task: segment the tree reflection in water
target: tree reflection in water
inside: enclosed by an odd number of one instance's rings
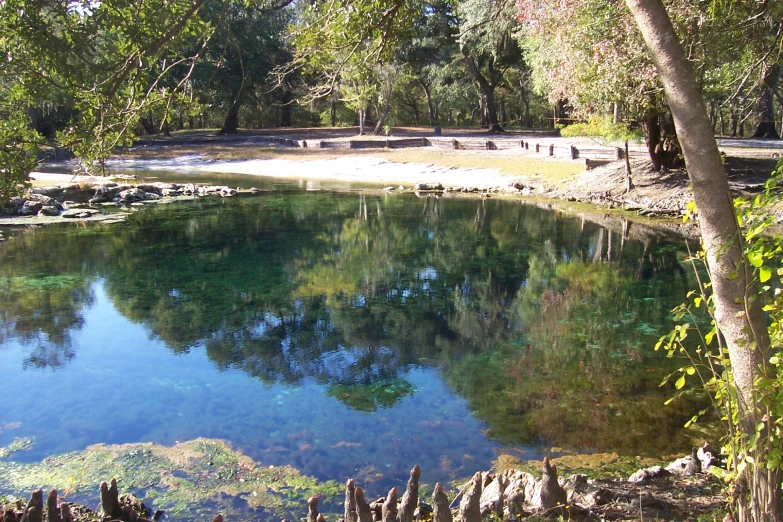
[[[510,444],[537,441],[569,448],[648,454],[690,445],[680,426],[690,417],[691,402],[665,409],[660,406],[668,393],[656,385],[673,363],[651,350],[657,337],[670,328],[669,312],[691,286],[680,264],[685,248],[639,226],[606,228],[587,219],[510,201],[312,193],[275,195],[144,209],[121,226],[53,227],[16,235],[0,249],[3,342],[14,340],[30,347],[29,366],[57,368],[75,357],[68,333],[79,328],[83,310],[92,304],[90,282],[101,277],[115,308],[179,354],[201,345],[219,369],[238,368],[266,383],[298,384],[310,379],[325,386],[328,394],[363,412],[390,407],[416,391],[405,379],[406,371],[418,366],[437,367],[453,391],[465,397],[476,416],[487,423],[489,436]]]

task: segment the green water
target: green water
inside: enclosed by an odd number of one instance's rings
[[[684,239],[641,232],[638,225],[612,231],[587,219],[513,201],[296,191],[144,208],[122,224],[90,226],[67,225],[7,232],[8,240],[0,245],[0,360],[6,393],[0,413],[0,447],[19,437],[34,437],[35,446],[12,457],[26,463],[98,443],[155,442],[169,445],[202,436],[223,439],[263,464],[289,464],[321,480],[359,478],[373,496],[403,481],[413,463],[422,465],[424,482],[449,481],[487,468],[503,451],[531,459],[563,452],[611,452],[623,455],[657,456],[687,450],[699,433],[681,428],[700,404],[697,397],[663,407],[672,390],[657,387],[662,377],[682,363],[652,351],[657,338],[672,327],[670,311],[694,284],[686,264]]]

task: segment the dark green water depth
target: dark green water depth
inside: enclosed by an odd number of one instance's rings
[[[57,226],[13,232],[0,247],[0,366],[3,371],[0,447],[19,437],[34,437],[34,448],[14,455],[18,461],[32,461],[97,443],[154,442],[169,444],[198,437],[222,438],[263,464],[290,464],[320,479],[358,478],[374,492],[402,483],[413,463],[421,464],[425,482],[445,481],[488,468],[500,452],[509,452],[533,459],[553,451],[598,452],[654,456],[687,450],[691,442],[682,427],[697,406],[687,401],[662,406],[674,390],[657,388],[662,377],[680,364],[652,350],[658,337],[672,328],[670,311],[693,286],[683,240],[667,240],[608,229],[585,219],[513,201],[421,198],[410,195],[282,192],[225,200],[154,206],[135,213],[123,225]]]

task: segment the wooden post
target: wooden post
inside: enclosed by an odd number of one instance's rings
[[[549,157],[554,156],[554,144],[550,144],[549,147]]]
[[[486,140],[485,145],[485,149],[487,150],[491,150],[491,144],[492,142],[490,140]]]
[[[529,150],[529,142],[525,142],[524,145],[525,149],[528,150]]]
[[[570,155],[572,160],[578,158],[578,152],[577,148],[574,145],[570,145]]]
[[[615,150],[615,160],[619,160],[623,158],[623,151],[620,147],[616,147]]]
[[[537,142],[535,145],[535,152],[538,153],[540,152],[540,146]]]
[[[520,140],[520,148],[525,148],[525,145],[524,140]]]
[[[589,171],[592,169],[591,160],[588,158],[584,158],[584,169],[585,171]]]

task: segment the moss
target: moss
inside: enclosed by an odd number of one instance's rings
[[[339,485],[332,481],[321,483],[289,466],[265,467],[239,452],[232,450],[223,440],[197,439],[168,447],[154,444],[98,445],[90,446],[86,450],[47,458],[42,463],[24,464],[13,462],[0,462],[0,489],[23,495],[36,487],[59,488],[64,494],[81,494],[97,497],[97,486],[101,481],[116,477],[121,490],[134,492],[147,502],[177,518],[195,518],[207,514],[205,510],[238,518],[246,514],[248,508],[270,510],[281,514],[289,510],[302,511],[306,498],[315,494],[321,494],[330,499],[339,493]]]

